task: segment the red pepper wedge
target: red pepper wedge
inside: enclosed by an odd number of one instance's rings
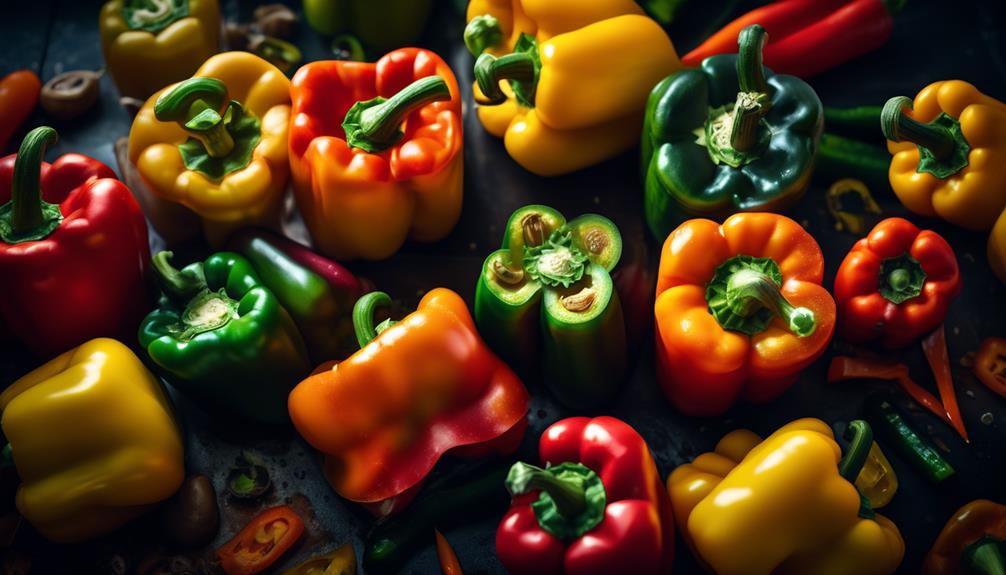
[[[227,575],[254,575],[270,567],[300,538],[304,531],[304,522],[290,506],[282,505],[265,510],[255,517],[239,532],[216,552],[221,567]]]
[[[935,331],[923,340],[922,345],[925,355],[936,380],[939,394],[952,426],[965,441],[969,443],[969,439],[956,397],[950,365],[948,348],[946,342],[944,326],[941,324]]]
[[[975,375],[987,388],[1005,398],[1006,398],[1006,338],[991,337],[984,340],[975,356],[973,370]]]
[[[116,178],[112,169],[97,160],[78,154],[64,154],[51,165],[42,161],[46,147],[58,138],[54,129],[40,126],[27,135],[18,154],[0,159],[0,260],[0,320],[38,356],[50,357],[98,337],[113,337],[127,342],[135,338],[135,328],[148,310],[151,300],[145,277],[150,261],[146,220],[130,190]]]
[[[763,51],[763,64],[777,73],[808,78],[879,48],[891,37],[893,26],[893,14],[900,4],[897,0],[781,0],[748,12],[727,25],[681,59],[686,66],[698,66],[708,56],[737,52],[736,39],[740,30],[752,24],[761,24],[768,32],[768,42]]]
[[[673,559],[674,523],[669,499],[646,442],[631,426],[613,417],[602,416],[597,418],[575,417],[561,420],[546,429],[539,441],[539,455],[545,469],[517,462],[508,474],[507,487],[513,496],[511,507],[500,523],[496,536],[496,552],[510,575],[555,574],[578,575],[629,572],[639,575],[668,573]]]
[[[900,218],[888,218],[878,223],[867,236],[856,243],[841,264],[835,279],[834,294],[838,308],[840,333],[848,341],[859,343],[878,341],[886,348],[901,348],[928,334],[941,325],[954,298],[960,293],[962,282],[956,257],[952,248],[941,236],[930,230],[923,231],[907,220]]]

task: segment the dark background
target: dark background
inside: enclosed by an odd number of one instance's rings
[[[889,190],[873,190],[886,216],[901,215],[945,235],[955,248],[965,280],[963,292],[951,307],[946,326],[958,397],[972,440],[967,446],[947,426],[916,408],[890,384],[878,382],[825,383],[828,359],[843,345],[835,341],[825,356],[804,373],[799,383],[774,404],[755,408],[741,406],[720,419],[691,419],[673,412],[660,393],[653,374],[652,335],[646,334],[631,378],[607,413],[627,420],[647,439],[664,477],[676,466],[709,449],[728,430],[745,425],[763,435],[797,417],[820,417],[840,429],[859,414],[863,398],[873,392],[891,392],[912,423],[942,447],[959,476],[940,487],[930,485],[887,444],[881,444],[896,469],[901,488],[894,501],[880,512],[898,523],[907,545],[901,573],[917,573],[922,558],[947,518],[960,504],[981,497],[1004,501],[1006,438],[1004,400],[986,389],[958,361],[985,337],[1006,334],[1006,289],[992,276],[985,259],[985,234],[960,231],[939,221],[908,215]],[[431,287],[447,285],[471,301],[483,257],[500,244],[500,228],[514,209],[529,203],[547,203],[571,217],[594,210],[615,220],[627,241],[629,258],[647,260],[654,274],[659,244],[644,236],[637,150],[576,174],[546,180],[525,172],[507,157],[501,142],[486,134],[471,111],[471,59],[460,40],[464,21],[459,2],[439,0],[420,45],[434,49],[451,64],[466,95],[465,198],[461,221],[448,238],[434,245],[408,245],[387,261],[351,267],[411,307]],[[176,396],[186,435],[188,469],[210,475],[220,496],[223,523],[216,542],[201,553],[207,556],[263,507],[289,501],[307,517],[308,534],[279,564],[283,569],[349,540],[360,554],[370,519],[333,493],[321,475],[317,457],[291,430],[254,431],[211,419]],[[894,37],[879,50],[810,80],[826,106],[881,104],[892,95],[913,96],[932,80],[965,79],[995,98],[1006,99],[1005,48],[1001,0],[910,0],[895,20]],[[0,26],[0,73],[30,67],[45,80],[62,71],[103,67],[98,34],[99,1],[36,0],[4,3]],[[158,526],[154,515],[103,539],[83,545],[56,548],[42,540],[23,522],[11,548],[3,550],[6,566],[16,557],[31,557],[31,573],[98,572],[117,554],[131,564],[156,549]],[[100,104],[82,120],[55,124],[62,140],[48,153],[49,160],[69,151],[86,153],[116,168],[113,141],[128,134],[130,118],[119,106],[113,82],[104,76]],[[826,259],[826,285],[830,287],[840,261],[857,237],[836,230],[825,208],[824,191],[830,181],[822,178],[789,215],[806,226],[821,243]],[[222,489],[229,464],[247,447],[264,455],[276,480],[274,490],[259,504],[248,505],[229,500]],[[493,553],[497,515],[446,531],[467,574],[503,572]],[[681,55],[725,21],[715,14],[731,4],[734,16],[762,2],[704,2],[689,0],[670,32]],[[529,417],[531,424],[522,452],[533,460],[537,435],[549,424],[566,415],[539,385],[529,384],[534,397]],[[40,363],[15,346],[0,353],[0,385],[6,385]],[[302,23],[295,39],[309,61],[328,57],[327,44]],[[404,572],[439,573],[431,541],[408,564]],[[916,380],[935,392],[935,385],[919,349],[904,353]],[[250,21],[255,2],[222,1],[225,18]],[[679,537],[675,573],[700,572]],[[16,479],[6,475],[0,508],[11,508]],[[27,127],[53,122],[37,110]],[[206,252],[203,246],[180,247],[191,258]],[[985,412],[992,415],[991,425],[978,421]]]

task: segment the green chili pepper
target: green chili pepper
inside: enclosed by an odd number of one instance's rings
[[[163,293],[157,308],[144,319],[139,328],[139,343],[171,384],[206,408],[230,412],[243,418],[266,423],[288,422],[287,397],[291,388],[308,374],[310,367],[301,337],[292,319],[273,293],[262,284],[249,261],[236,253],[222,252],[178,270],[170,266],[171,252],[163,251],[153,258],[155,274]]]
[[[761,50],[766,37],[763,27],[754,24],[740,32],[740,54],[715,56],[705,59],[700,67],[681,70],[661,81],[652,91],[647,104],[642,141],[642,168],[645,184],[645,211],[650,230],[660,241],[688,215],[720,216],[738,211],[779,211],[799,199],[809,184],[822,127],[822,105],[813,89],[797,77],[773,74],[762,66]]]
[[[895,445],[905,458],[933,483],[940,483],[955,474],[955,470],[941,455],[913,430],[893,405],[887,400],[875,397],[867,398],[866,410],[868,415],[875,423],[876,428],[887,440]]]
[[[861,180],[874,191],[891,190],[888,175],[891,156],[883,147],[825,132],[821,137],[818,155],[816,175],[823,176],[830,181],[849,178]]]
[[[882,106],[867,105],[849,108],[824,107],[824,113],[825,129],[830,133],[864,138],[882,142],[884,138],[880,126],[880,118]]]
[[[627,361],[625,325],[620,302],[610,275],[621,257],[621,237],[616,226],[608,219],[597,215],[585,215],[567,223],[561,214],[547,206],[532,205],[517,209],[509,220],[504,234],[503,247],[486,257],[476,288],[475,319],[481,333],[493,350],[524,374],[534,373],[540,368],[550,389],[563,404],[575,408],[592,408],[613,395],[624,376]]]

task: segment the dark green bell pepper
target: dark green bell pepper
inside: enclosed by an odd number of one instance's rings
[[[139,343],[152,361],[174,387],[208,410],[228,412],[241,418],[262,423],[282,423],[288,421],[287,398],[290,390],[309,373],[310,367],[302,339],[292,319],[273,293],[262,284],[249,261],[234,252],[221,252],[178,271],[170,265],[172,252],[162,251],[153,257],[153,268],[163,294],[156,309],[146,316],[139,327]]]
[[[329,36],[340,34],[355,36],[368,47],[384,51],[409,45],[415,42],[422,33],[431,10],[433,0],[304,0],[303,6],[305,18],[310,26],[319,33]]]
[[[610,274],[620,259],[622,246],[619,230],[609,219],[596,215],[584,215],[568,223],[560,213],[546,206],[530,205],[516,210],[507,223],[502,248],[486,257],[476,288],[475,319],[481,334],[492,349],[525,377],[541,369],[545,382],[559,401],[572,408],[590,408],[611,397],[624,377],[626,366],[626,331],[620,302]]]
[[[652,232],[661,242],[681,221],[695,215],[721,217],[737,211],[780,211],[799,199],[809,184],[823,123],[823,106],[812,88],[797,77],[773,74],[762,66],[761,50],[766,37],[763,27],[754,24],[744,29],[739,36],[739,55],[717,55],[704,60],[700,68],[682,70],[657,83],[648,100],[641,146],[647,222]]]

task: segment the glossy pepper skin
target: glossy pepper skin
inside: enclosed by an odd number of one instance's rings
[[[432,0],[304,0],[303,4],[304,16],[311,28],[322,34],[329,36],[340,34],[347,34],[355,36],[367,46],[383,50],[389,50],[416,43],[423,31],[432,8]]]
[[[370,340],[375,331],[369,324],[374,305],[391,301],[378,291],[362,297],[353,313],[362,348],[351,357],[329,369],[320,369],[296,386],[289,398],[290,415],[299,433],[325,456],[324,475],[339,495],[364,505],[372,512],[385,517],[408,504],[436,462],[446,453],[471,459],[515,450],[526,428],[528,393],[519,379],[482,341],[463,300],[451,290],[437,288],[424,295],[417,310]]]
[[[0,395],[1,424],[21,480],[16,502],[19,512],[46,538],[61,543],[81,541],[108,533],[150,509],[176,491],[184,479],[183,441],[168,399],[159,382],[125,344],[100,337],[64,353],[16,381]]]
[[[1005,572],[1006,566],[1006,506],[989,500],[979,499],[965,504],[950,517],[925,557],[921,575],[988,575]]]
[[[937,217],[971,230],[989,230],[1006,205],[1006,131],[1006,104],[983,94],[973,85],[960,80],[937,81],[921,90],[913,101],[903,96],[890,99],[881,114],[881,123],[892,157],[889,173],[890,184],[902,204],[914,213],[929,217]]]
[[[610,275],[620,259],[622,243],[617,227],[608,219],[595,214],[586,214],[568,222],[557,210],[541,205],[530,205],[517,209],[505,226],[502,248],[486,257],[476,287],[474,314],[476,322],[490,347],[521,373],[543,372],[545,382],[560,402],[574,408],[593,408],[614,395],[625,376],[627,361],[627,333],[618,292]]]
[[[797,379],[799,373],[823,353],[833,335],[836,313],[833,298],[821,284],[824,264],[819,245],[797,222],[783,216],[766,213],[743,213],[729,217],[722,225],[706,219],[687,220],[667,237],[662,250],[657,283],[655,311],[658,380],[668,398],[678,410],[688,415],[709,416],[721,414],[741,398],[753,403],[765,403],[780,395]],[[709,309],[714,302],[723,315],[723,323]],[[744,273],[735,276],[730,270]]]
[[[341,61],[312,62],[302,67],[294,77],[292,88],[293,108],[289,152],[297,202],[319,252],[338,259],[384,259],[395,253],[407,238],[423,242],[437,241],[447,235],[459,219],[462,201],[463,149],[460,94],[455,77],[446,63],[433,52],[416,47],[391,51],[375,64]]]
[[[554,176],[578,170],[611,158],[633,146],[638,136],[648,92],[657,81],[682,67],[673,46],[663,29],[633,2],[625,0],[605,0],[590,3],[541,0],[513,2],[475,0],[469,6],[465,41],[476,57],[474,93],[480,121],[488,132],[503,139],[508,153],[519,165],[540,176]]]
[[[141,0],[110,0],[103,5],[99,18],[101,45],[107,69],[115,82],[121,96],[144,99],[169,84],[180,81],[192,74],[206,60],[217,53],[221,24],[218,0],[158,0],[152,3]],[[157,10],[150,10],[148,4],[164,9],[159,18]]]
[[[666,481],[677,525],[698,559],[717,575],[820,574],[886,575],[894,572],[902,560],[905,545],[896,526],[886,517],[875,515],[846,476],[856,477],[873,439],[855,438],[845,458],[830,429],[823,421],[807,418],[788,423],[764,440],[749,430],[736,430],[723,437],[714,449],[675,469]]]
[[[753,25],[740,32],[738,54],[714,56],[703,60],[700,67],[681,70],[663,79],[653,89],[647,102],[641,149],[647,223],[655,237],[663,238],[688,215],[720,217],[739,211],[781,211],[799,200],[809,185],[823,126],[823,106],[813,89],[798,77],[775,74],[761,66],[761,48],[766,36],[761,26]]]
[[[0,317],[0,321],[34,353],[46,359],[98,336],[130,338],[138,322],[149,309],[151,300],[145,276],[150,263],[147,229],[143,214],[128,188],[116,179],[113,170],[96,160],[79,154],[64,154],[50,165],[43,161],[46,146],[57,141],[54,129],[40,126],[27,135],[18,154],[0,159],[0,260]]]
[[[228,413],[250,421],[277,425],[287,421],[286,401],[290,388],[311,369],[302,338],[290,316],[275,296],[263,283],[248,260],[234,252],[220,252],[180,270],[170,267],[171,252],[159,252],[154,259],[155,273],[163,293],[157,308],[144,319],[139,328],[139,343],[171,384],[208,410]]]
[[[998,217],[989,236],[987,247],[987,256],[991,269],[1001,282],[1006,283],[1006,208],[1003,213]]]
[[[289,81],[281,71],[266,61],[248,52],[227,52],[210,57],[189,80],[168,86],[148,99],[135,118],[130,131],[128,154],[153,196],[149,209],[156,212],[164,202],[183,205],[202,219],[205,234],[211,245],[218,246],[236,229],[253,225],[278,226],[290,167],[287,153],[290,113]],[[151,221],[161,221],[154,214]]]
[[[38,103],[42,86],[41,82],[37,75],[31,70],[18,70],[5,75],[0,81],[0,152],[6,150],[9,140],[33,111]]]
[[[835,280],[834,293],[839,312],[840,333],[844,339],[856,343],[879,341],[887,348],[901,348],[927,335],[942,324],[950,304],[959,293],[962,285],[958,264],[952,248],[941,236],[930,230],[922,230],[903,218],[889,218],[878,223],[868,235],[856,243],[841,264]]]
[[[539,453],[544,469],[518,462],[511,470],[507,480],[507,487],[513,495],[511,508],[501,521],[496,534],[496,552],[507,571],[513,575],[552,574],[580,575],[624,572],[625,566],[631,564],[633,574],[669,574],[673,557],[674,525],[670,502],[646,442],[631,426],[613,417],[603,416],[598,418],[576,417],[561,420],[546,429],[539,441]]]
[[[973,369],[974,374],[987,388],[1005,398],[1006,398],[1006,339],[997,337],[990,337],[983,340],[975,357]]]

